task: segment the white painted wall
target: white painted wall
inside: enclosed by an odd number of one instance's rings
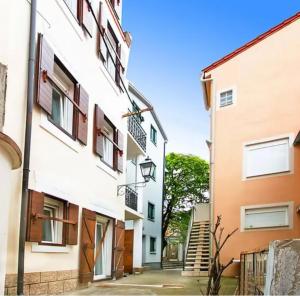
[[[30,166],[30,188],[47,193],[80,205],[80,216],[82,206],[118,219],[124,219],[124,198],[117,196],[117,184],[125,184],[125,174],[120,174],[114,171],[101,162],[93,153],[92,145],[93,139],[93,127],[94,105],[98,104],[116,127],[124,134],[124,155],[126,155],[127,120],[120,116],[128,110],[129,102],[125,94],[119,90],[96,54],[96,26],[94,25],[93,38],[87,36],[62,0],[38,1],[37,28],[37,33],[42,33],[59,58],[73,75],[89,94],[88,129],[88,144],[84,146],[68,137],[48,121],[44,112],[35,104],[33,111],[31,161]],[[29,28],[30,4],[27,0],[13,1],[5,0],[0,2],[0,15],[2,23],[6,23],[6,28],[0,32],[0,62],[8,66],[8,77],[6,115],[6,119],[3,131],[13,136],[18,145],[23,149],[24,139],[24,129],[26,98],[26,86]],[[77,269],[79,258],[79,245],[68,247],[65,252],[39,253],[32,252],[32,243],[26,243],[25,262],[25,272]],[[19,170],[13,176],[12,185],[14,189],[9,200],[8,246],[7,263],[7,273],[17,273],[17,263],[19,220],[21,192],[21,174]],[[122,56],[126,67],[129,50],[122,37],[113,15],[107,5],[107,0],[103,0],[104,18],[109,20],[123,48]],[[99,0],[93,0],[92,5],[98,15]]]

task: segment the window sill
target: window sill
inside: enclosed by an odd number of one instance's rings
[[[157,254],[156,251],[154,252],[150,252],[151,255],[156,255]]]
[[[254,180],[259,179],[272,177],[281,176],[292,174],[293,174],[293,171],[292,170],[289,170],[285,171],[272,173],[268,173],[259,175],[251,176],[244,176],[243,180],[246,181]]]
[[[155,222],[155,219],[148,218],[148,221]]]
[[[57,127],[52,123],[48,119],[47,115],[42,111],[41,112],[41,117],[40,126],[49,133],[53,136],[59,140],[67,146],[73,150],[78,153],[80,151],[81,147],[81,145],[66,134]]]
[[[32,243],[31,252],[34,253],[69,253],[70,251],[70,246],[57,246],[45,245],[41,245],[37,243]]]

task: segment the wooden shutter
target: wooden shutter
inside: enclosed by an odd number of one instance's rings
[[[120,172],[122,173],[123,171],[123,160],[124,152],[123,154],[124,144],[124,137],[120,130],[117,130],[117,142],[118,148],[116,152],[116,160],[117,164],[116,169]]]
[[[94,270],[94,259],[95,237],[96,213],[87,209],[83,208],[82,213],[81,239],[80,248],[80,258],[79,275],[79,279],[81,283],[87,283],[93,280]]]
[[[43,220],[36,217],[37,214],[43,214],[44,204],[44,194],[39,192],[33,191],[29,191],[28,209],[27,214],[27,223],[26,240],[30,242],[41,242],[42,240],[42,226]]]
[[[115,226],[115,251],[114,249],[115,257],[115,275],[116,279],[123,277],[124,271],[124,246],[125,226],[125,222],[121,221],[118,220]]]
[[[120,88],[121,86],[121,73],[122,69],[121,64],[121,44],[119,44],[117,48],[117,53],[119,58],[117,58],[116,64],[117,68],[116,75],[116,83]]]
[[[77,245],[78,239],[78,217],[79,209],[78,205],[72,204],[73,203],[68,203],[67,206],[67,220],[75,221],[76,222],[75,226],[74,224],[66,224],[66,244],[71,245]]]
[[[79,5],[80,6],[79,13],[79,21],[80,23],[89,35],[92,37],[92,30],[94,22],[93,16],[91,10],[90,10],[88,2],[91,3],[89,0],[80,0]]]
[[[93,143],[94,153],[100,156],[101,157],[103,157],[103,136],[101,133],[102,130],[104,125],[104,113],[98,105],[96,103],[95,107],[94,118],[94,132]]]
[[[99,3],[99,9],[98,22],[100,26],[101,30],[101,33],[98,29],[97,32],[97,39],[98,37],[97,47],[98,53],[100,57],[103,62],[106,60],[107,54],[107,48],[103,40],[103,37],[105,33],[105,30],[103,26],[103,5],[101,1]]]
[[[38,47],[37,70],[37,82],[36,101],[41,107],[44,110],[51,115],[52,113],[52,86],[50,82],[47,78],[47,73],[49,76],[53,76],[54,64],[54,52],[45,39],[42,34],[38,34]]]
[[[77,85],[78,91],[77,90],[78,98],[78,104],[80,108],[86,115],[86,118],[81,112],[77,111],[78,112],[77,121],[78,119],[77,126],[77,139],[82,143],[87,146],[88,123],[88,111],[89,97],[87,93],[84,88],[80,85],[78,87]]]

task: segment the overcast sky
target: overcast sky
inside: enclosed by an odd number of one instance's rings
[[[196,0],[183,1],[169,0],[123,0],[123,27],[133,35],[133,41],[128,71],[128,77],[134,84],[153,104],[167,134],[169,139],[167,147],[168,152],[190,153],[208,159],[208,151],[205,140],[209,138],[209,119],[208,114],[204,107],[200,82],[201,69],[222,57],[300,10],[300,0],[216,0],[212,1]]]

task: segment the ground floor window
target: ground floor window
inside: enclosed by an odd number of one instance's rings
[[[150,253],[155,254],[156,252],[156,238],[154,237],[150,237]]]

